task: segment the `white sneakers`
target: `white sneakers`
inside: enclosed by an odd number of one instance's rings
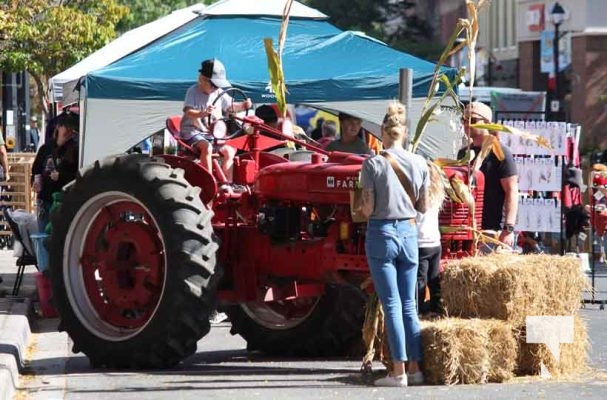
[[[400,376],[394,376],[388,375],[375,381],[375,386],[388,387],[404,387],[408,386],[407,374],[404,374]]]
[[[423,384],[424,380],[423,373],[419,371],[411,374],[406,374],[399,376],[394,376],[388,375],[375,381],[375,386],[388,387],[406,387],[410,384],[411,385],[419,385]]]
[[[218,324],[223,322],[227,320],[229,318],[228,317],[225,313],[221,312],[214,311],[211,315],[209,319],[209,322],[212,324]]]
[[[411,374],[407,374],[408,382],[411,385],[422,385],[424,382],[424,377],[422,372],[418,370],[418,372]]]

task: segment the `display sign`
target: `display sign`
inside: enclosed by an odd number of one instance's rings
[[[6,117],[5,119],[6,125],[14,125],[14,115],[13,110],[6,110]]]
[[[545,4],[533,4],[528,7],[526,14],[526,23],[529,31],[534,32],[540,32],[544,29],[545,17]]]
[[[540,72],[545,73],[554,74],[554,30],[545,30],[541,32],[540,39]],[[559,72],[561,72],[567,68],[571,63],[571,32],[563,32],[559,34]]]

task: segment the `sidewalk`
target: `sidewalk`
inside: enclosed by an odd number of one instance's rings
[[[37,294],[34,276],[36,269],[32,266],[26,267],[25,273],[20,292],[18,297],[12,297],[12,290],[17,271],[16,260],[11,250],[0,250],[0,276],[4,281],[0,284],[0,400],[13,400],[19,381],[19,371],[24,365],[25,354],[31,332],[28,319],[28,315],[32,303],[31,299]]]

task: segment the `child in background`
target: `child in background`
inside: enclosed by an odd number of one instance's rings
[[[440,313],[440,281],[439,276],[440,270],[441,248],[439,224],[439,213],[446,195],[438,167],[433,162],[428,162],[429,175],[430,181],[427,192],[428,196],[428,207],[425,213],[418,212],[416,217],[418,233],[419,262],[418,275],[418,311],[421,315],[432,313]],[[425,303],[426,291],[427,285],[430,293],[430,300]]]
[[[336,122],[329,120],[325,120],[322,124],[321,128],[322,130],[322,137],[318,141],[318,142],[324,150],[332,141],[336,140],[337,129]]]

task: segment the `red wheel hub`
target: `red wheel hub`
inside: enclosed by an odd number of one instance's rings
[[[104,207],[92,221],[85,240],[81,261],[85,286],[88,297],[95,309],[106,323],[125,328],[135,328],[143,326],[153,315],[161,295],[164,284],[164,251],[158,228],[148,212],[139,204],[127,201],[121,201]]]

